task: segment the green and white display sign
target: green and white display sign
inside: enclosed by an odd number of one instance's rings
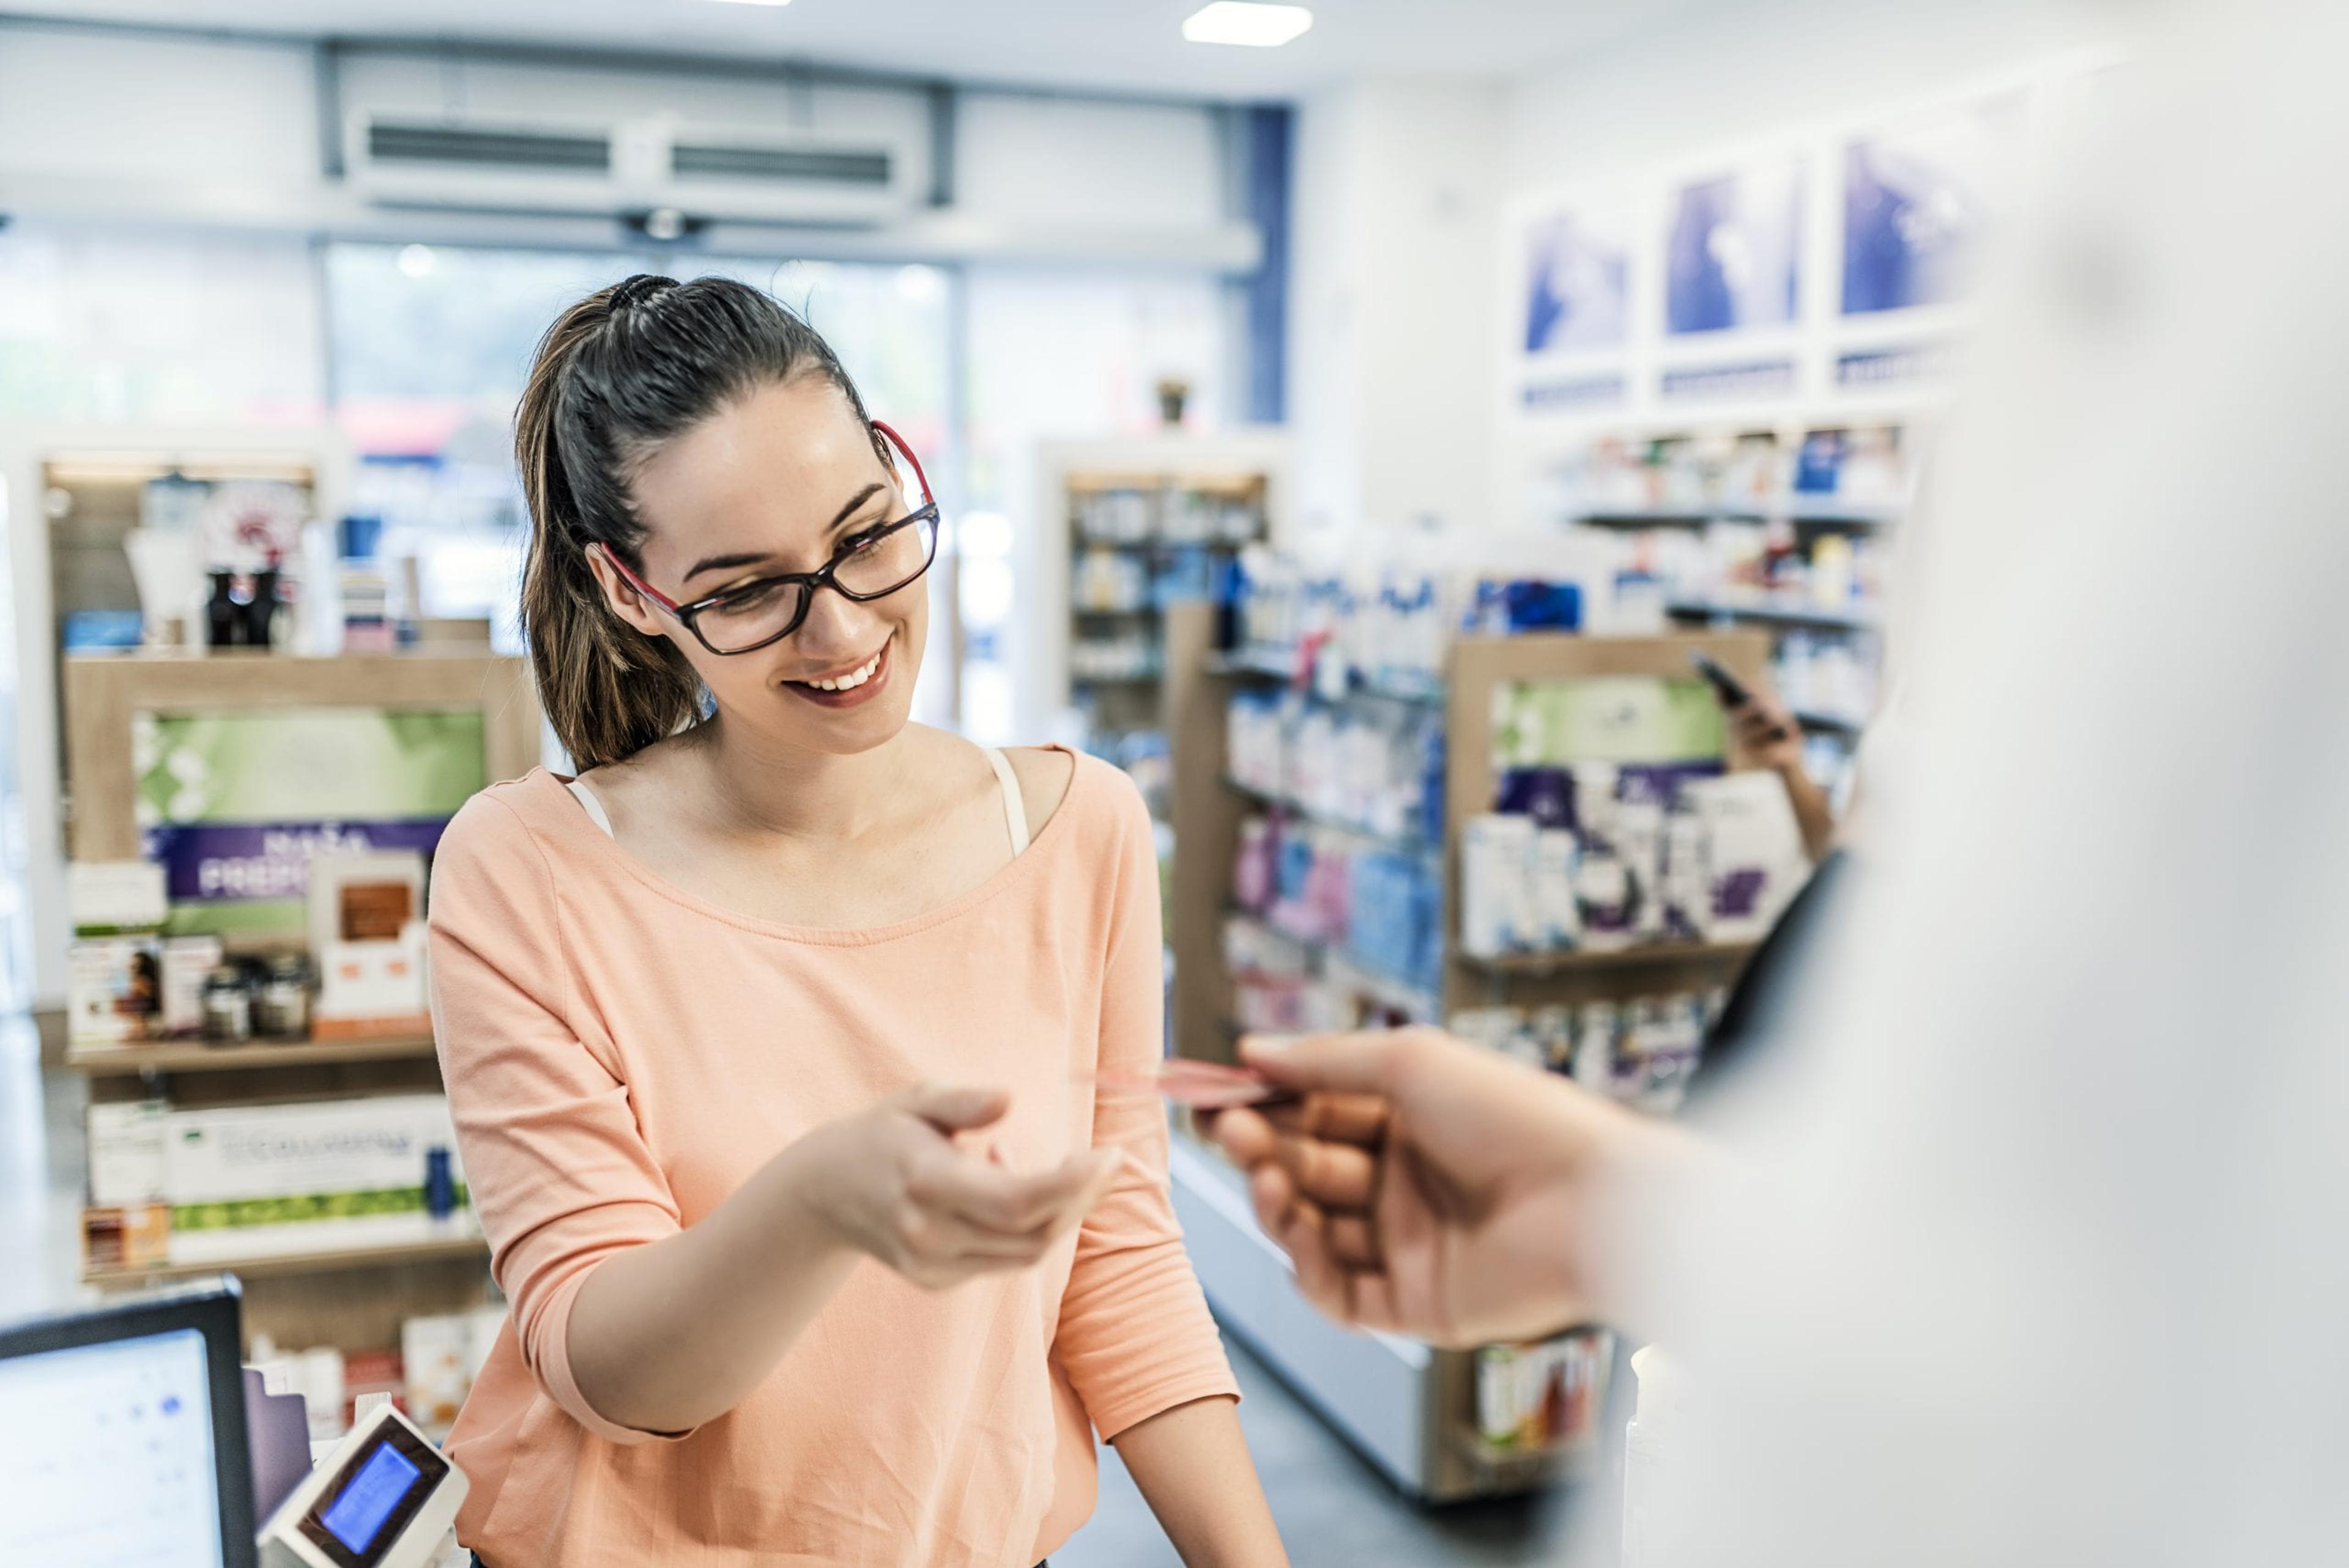
[[[429,854],[449,818],[488,781],[483,717],[478,709],[421,710],[342,706],[198,714],[137,714],[132,723],[143,855],[164,865],[174,931],[301,932],[309,860],[316,853],[412,849]]]

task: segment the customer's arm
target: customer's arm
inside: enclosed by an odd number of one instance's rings
[[[1233,1410],[1238,1392],[1183,1243],[1168,1193],[1168,1136],[1165,1111],[1153,1096],[1107,1095],[1094,1101],[1093,1143],[1127,1157],[1112,1191],[1081,1224],[1054,1343],[1054,1356],[1097,1429],[1114,1445],[1186,1564],[1280,1568],[1287,1561]],[[1101,1076],[1131,1078],[1154,1073],[1163,1051],[1163,952],[1156,863],[1146,810],[1130,788],[1122,801],[1096,1058]]]
[[[1728,710],[1734,756],[1744,766],[1767,769],[1777,774],[1785,787],[1809,859],[1816,863],[1833,847],[1837,824],[1826,793],[1804,767],[1801,726],[1772,692],[1756,687],[1744,703]]]
[[[957,1153],[950,1134],[1001,1115],[1002,1097],[981,1090],[923,1089],[818,1130],[775,1156],[735,1193],[689,1229],[639,1132],[619,1070],[574,1030],[552,875],[521,820],[495,798],[479,798],[450,824],[436,860],[430,926],[436,1028],[468,1182],[526,1361],[555,1402],[593,1433],[620,1444],[682,1432],[732,1408],[766,1375],[864,1254],[875,1256],[919,1284],[942,1287],[980,1272],[1030,1266],[1064,1235],[1107,1184],[1115,1159],[1090,1152],[1043,1176],[1021,1177]]]

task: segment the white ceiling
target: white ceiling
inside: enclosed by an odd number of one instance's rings
[[[298,36],[352,36],[502,40],[579,46],[779,57],[985,82],[1213,97],[1288,97],[1353,77],[1400,74],[1506,76],[1534,70],[1694,8],[1704,0],[1310,0],[1315,24],[1299,40],[1274,50],[1194,45],[1180,38],[1180,22],[1204,0],[795,0],[782,7],[693,0],[35,0],[11,13],[198,28],[229,28]]]

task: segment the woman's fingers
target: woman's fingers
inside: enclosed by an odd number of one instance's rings
[[[1113,1182],[1124,1157],[1116,1150],[1092,1150],[1075,1157],[1052,1171],[1031,1175],[962,1159],[950,1159],[916,1177],[912,1186],[914,1194],[988,1230],[1008,1236],[1042,1232],[1056,1235],[1091,1211]]]

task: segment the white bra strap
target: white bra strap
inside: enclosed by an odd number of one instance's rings
[[[567,782],[566,788],[580,802],[588,815],[607,837],[616,837],[608,816],[601,801],[585,782],[574,779]]]
[[[1007,825],[1014,858],[1025,852],[1030,844],[1030,839],[1022,793],[1015,773],[1006,755],[999,748],[989,747],[983,748],[1000,783]]]

